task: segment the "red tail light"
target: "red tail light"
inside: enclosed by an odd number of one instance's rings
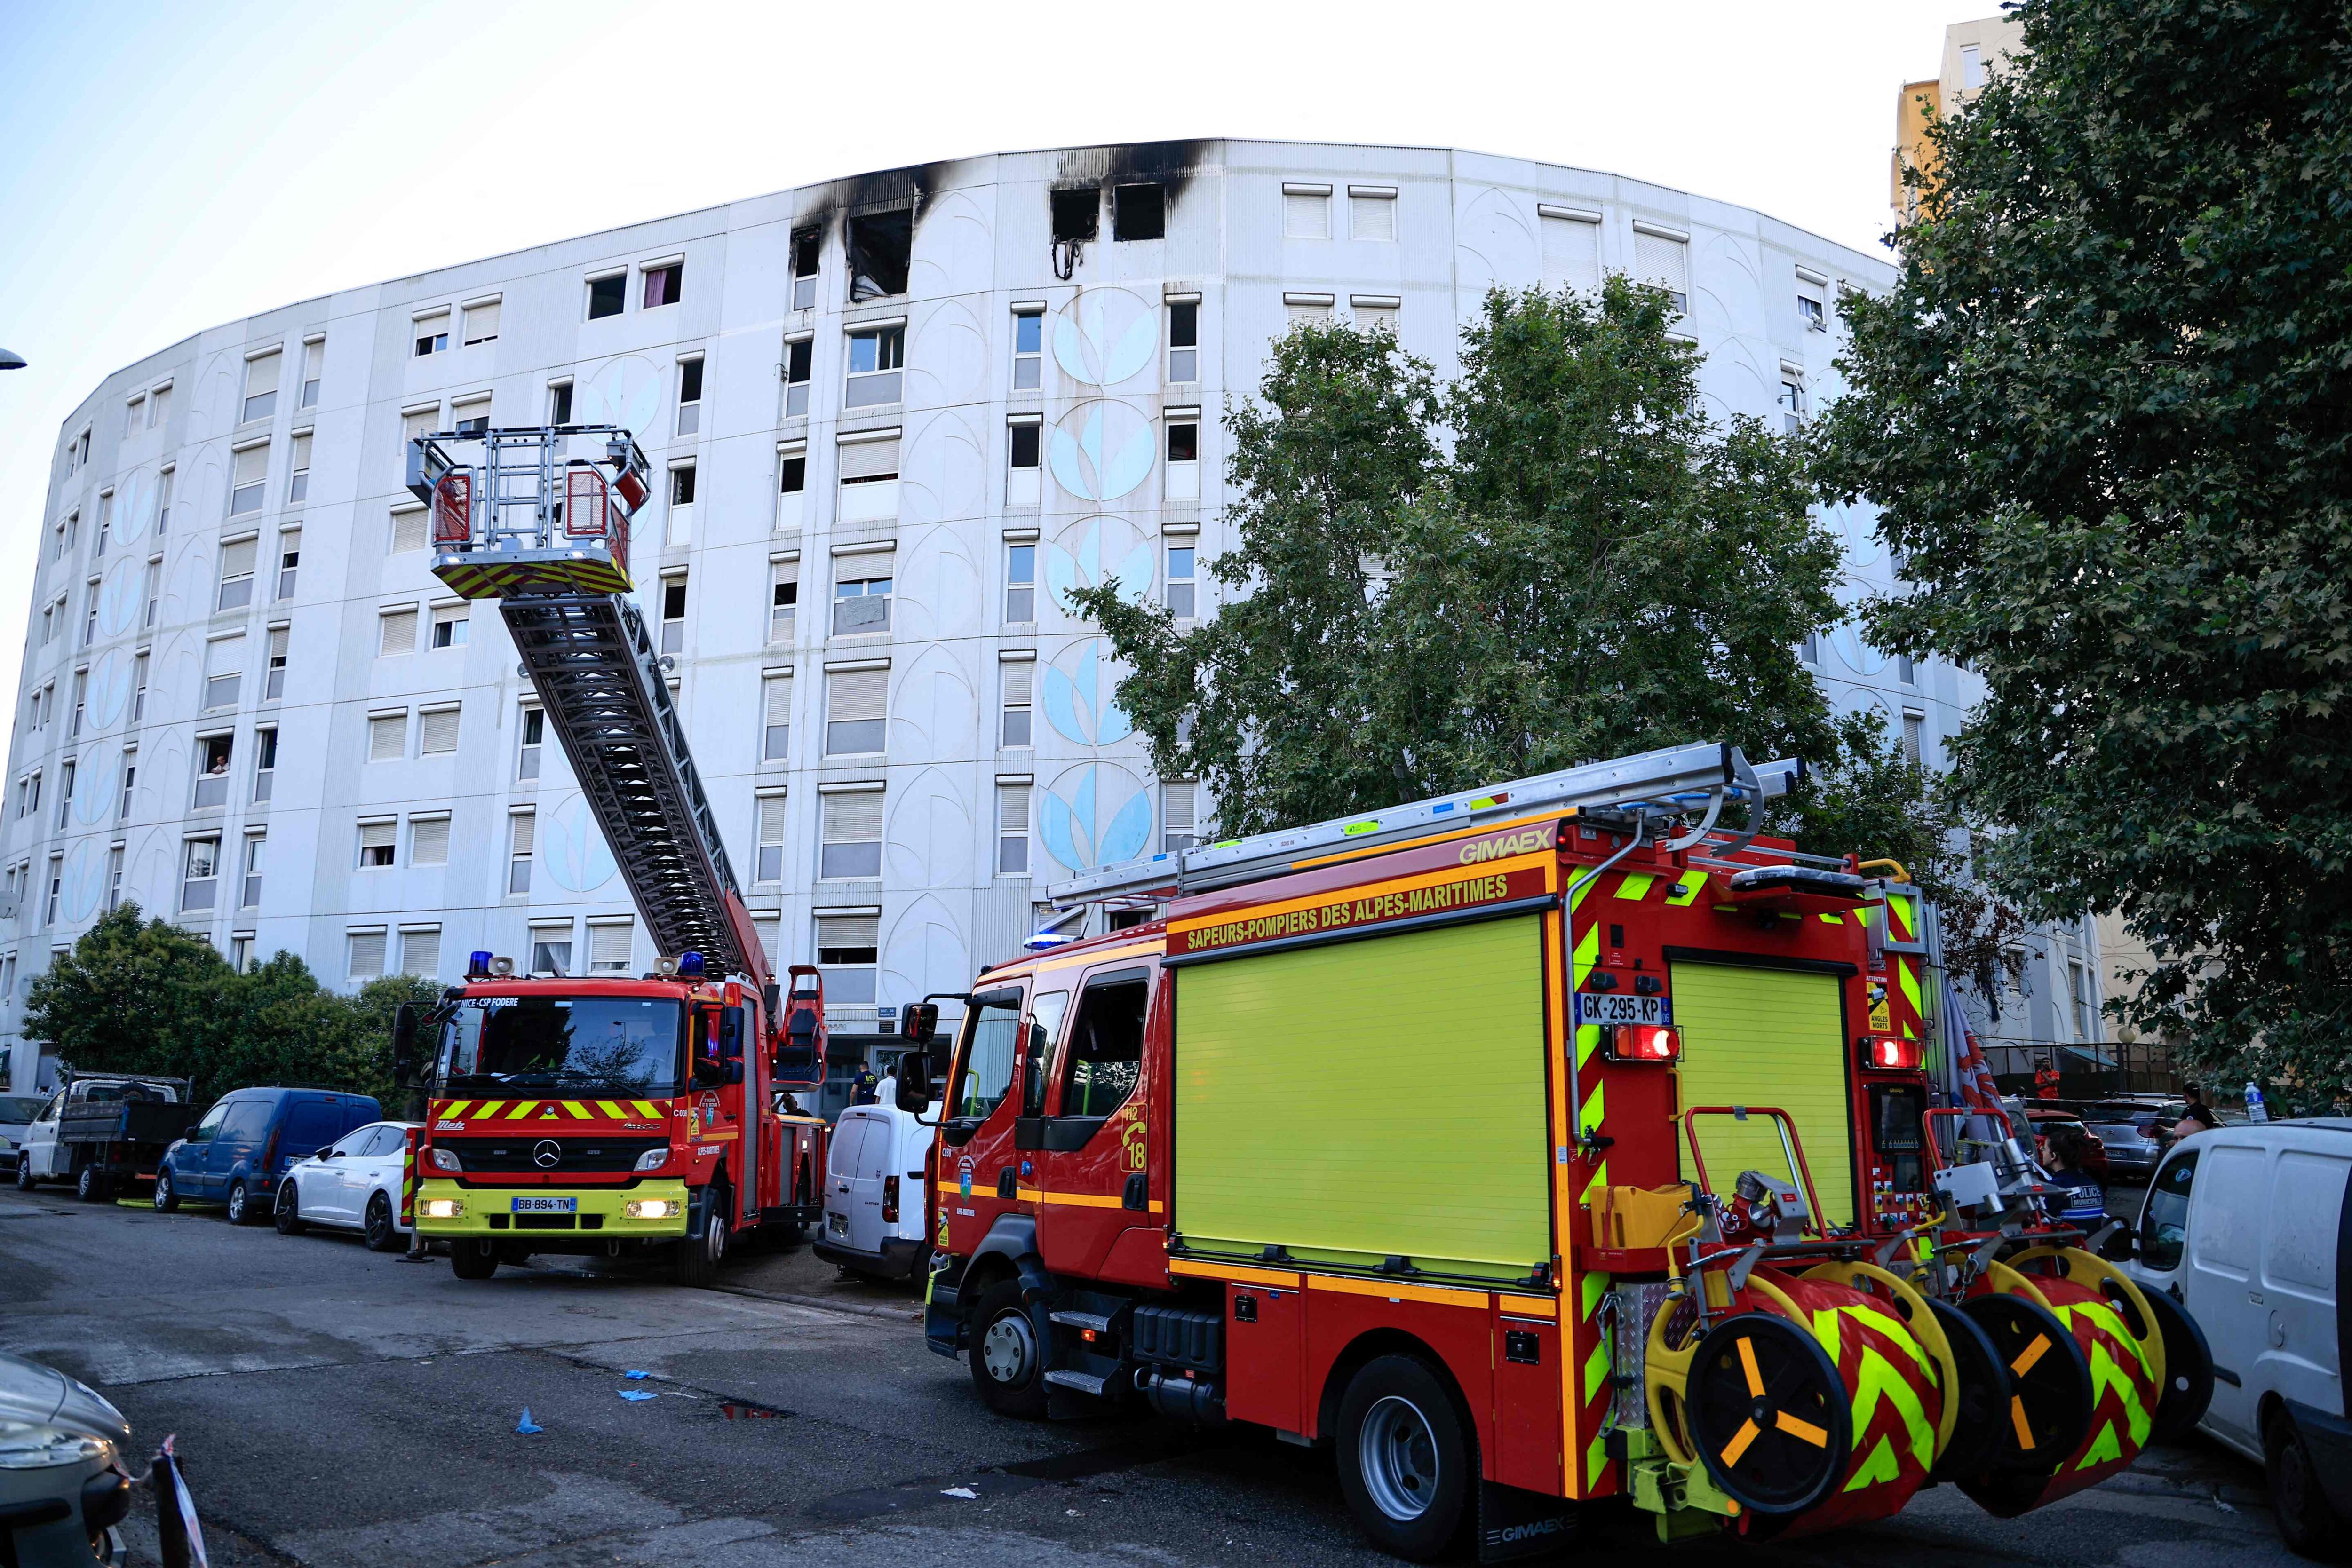
[[[900,1178],[894,1174],[884,1177],[882,1205],[882,1218],[885,1223],[897,1223],[899,1212],[899,1188]]]
[[[1866,1066],[1874,1069],[1890,1071],[1916,1071],[1921,1066],[1924,1053],[1920,1042],[1893,1036],[1874,1035],[1864,1037],[1864,1059]]]
[[[1606,1025],[1604,1043],[1611,1060],[1633,1062],[1670,1062],[1679,1060],[1681,1042],[1678,1030],[1668,1025]]]

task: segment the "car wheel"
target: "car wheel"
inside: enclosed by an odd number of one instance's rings
[[[373,1196],[365,1211],[363,1233],[366,1245],[371,1251],[380,1252],[394,1250],[399,1240],[391,1202],[385,1194],[380,1191]]]
[[[37,1178],[31,1173],[28,1156],[20,1154],[16,1173],[16,1185],[20,1192],[32,1192],[37,1185]]]
[[[715,1281],[728,1245],[732,1196],[724,1186],[714,1183],[706,1191],[706,1216],[703,1237],[698,1240],[689,1236],[676,1241],[673,1251],[673,1278],[677,1284],[692,1287],[707,1287]]]
[[[179,1206],[179,1196],[170,1172],[167,1168],[158,1171],[152,1197],[153,1207],[159,1212],[169,1213],[175,1212]]]
[[[495,1272],[499,1261],[495,1244],[488,1240],[460,1239],[450,1242],[450,1254],[453,1271],[457,1278],[463,1280],[488,1280]]]
[[[1336,1446],[1341,1490],[1365,1535],[1381,1550],[1412,1562],[1433,1562],[1452,1548],[1465,1522],[1475,1461],[1468,1435],[1444,1382],[1425,1363],[1409,1354],[1378,1356],[1355,1374],[1340,1403]]]
[[[77,1197],[83,1201],[97,1201],[101,1194],[101,1176],[96,1166],[91,1165],[85,1165],[78,1172],[76,1181]]]
[[[2344,1524],[2328,1501],[2311,1452],[2291,1416],[2284,1410],[2274,1411],[2263,1427],[2266,1479],[2278,1529],[2288,1547],[2300,1555],[2322,1561],[2343,1561],[2352,1545],[2343,1538]]]
[[[1044,1339],[1035,1318],[1023,1300],[1018,1280],[999,1281],[983,1292],[974,1312],[969,1356],[973,1383],[983,1403],[999,1415],[1025,1419],[1040,1419],[1045,1413],[1047,1392],[1044,1378]]]
[[[231,1225],[241,1226],[251,1223],[254,1218],[248,1186],[245,1179],[241,1178],[232,1184],[226,1197],[226,1218]]]
[[[274,1219],[276,1228],[280,1235],[294,1236],[302,1234],[307,1228],[307,1224],[300,1217],[299,1209],[299,1191],[296,1184],[289,1179],[281,1185],[275,1207]]]

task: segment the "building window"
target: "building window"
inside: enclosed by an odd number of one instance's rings
[[[414,606],[379,612],[380,628],[378,656],[383,657],[409,655],[415,651],[418,612]]]
[[[1822,299],[1800,293],[1797,300],[1801,324],[1806,330],[1826,333],[1827,324],[1824,305]]]
[[[855,577],[837,575],[832,608],[831,632],[834,636],[885,632],[890,630],[894,555],[889,552],[873,552],[835,558],[836,574],[857,573]]]
[[[150,653],[142,649],[135,654],[133,664],[133,692],[132,722],[143,721],[150,661]],[[273,650],[278,645],[273,635]]]
[[[1351,184],[1349,188],[1349,199],[1351,237],[1359,241],[1392,242],[1397,238],[1397,193],[1394,187]]]
[[[813,371],[813,339],[805,336],[786,342],[785,380],[786,383],[784,413],[787,418],[803,417],[809,413],[809,391]]]
[[[142,428],[146,413],[144,392],[129,398],[127,404],[124,434],[126,438],[136,433]]]
[[[240,889],[239,906],[243,908],[257,908],[261,901],[263,866],[267,839],[264,833],[247,833],[244,845],[244,863]]]
[[[1034,664],[1033,659],[1001,661],[1002,706],[1000,746],[1006,747],[1027,747],[1033,744],[1033,682]]]
[[[383,973],[387,933],[380,929],[357,930],[347,933],[347,977],[352,980],[364,982],[381,977]]]
[[[1030,784],[1024,783],[1000,783],[997,789],[998,804],[997,873],[1001,875],[1027,875],[1029,871]]]
[[[623,313],[625,302],[626,271],[620,271],[587,279],[588,304],[587,310],[588,319],[592,320],[617,316]]]
[[[68,757],[61,765],[55,825],[57,831],[62,832],[68,824],[79,760]]]
[[[1167,350],[1166,375],[1168,382],[1179,384],[1192,383],[1199,380],[1199,304],[1197,300],[1179,300],[1167,304]]]
[[[294,596],[297,585],[300,553],[301,534],[299,528],[281,529],[278,539],[278,554],[275,597],[279,601],[289,600]]]
[[[315,408],[319,402],[323,362],[324,338],[306,341],[303,351],[302,382],[298,405],[304,410]]]
[[[1897,654],[1896,659],[1897,676],[1900,684],[1907,686],[1916,685],[1916,668],[1914,659],[1906,654]]]
[[[419,753],[425,756],[452,754],[457,750],[459,737],[462,706],[454,705],[422,710],[419,718]]]
[[[93,547],[93,557],[102,557],[108,549],[111,527],[111,516],[114,501],[114,490],[102,491],[99,498],[98,527]]]
[[[148,401],[148,429],[159,428],[167,419],[172,390],[170,382],[151,392]]]
[[[1007,582],[1004,618],[1008,624],[1033,624],[1035,620],[1035,545],[1028,543],[1015,543],[1007,546]]]
[[[820,271],[824,233],[820,227],[794,231],[791,238],[791,261],[792,268],[791,308],[796,309],[810,309],[815,307],[818,276]]]
[[[772,643],[790,644],[795,637],[798,586],[798,564],[796,559],[772,563],[771,584],[771,604],[768,616],[767,641]]]
[[[669,488],[666,544],[674,547],[688,544],[691,535],[693,509],[697,494],[697,465],[692,460],[672,465],[668,470]]]
[[[437,926],[404,927],[401,929],[401,972],[404,975],[430,979],[436,977],[440,967],[441,929]]]
[[[1635,274],[1638,281],[1666,290],[1672,308],[1678,317],[1688,313],[1688,235],[1636,221],[1634,227]]]
[[[1197,845],[1196,784],[1189,780],[1169,780],[1161,784],[1162,852],[1177,852]]]
[[[831,1001],[857,1006],[871,1005],[877,998],[877,967],[878,961],[878,916],[871,915],[817,915],[817,959],[826,996]]]
[[[572,423],[572,382],[568,380],[550,383],[548,390],[548,421],[551,425],[567,425]]]
[[[24,778],[20,778],[17,789],[17,819],[22,820],[37,811],[39,807],[42,775],[37,769]]]
[[[110,914],[120,905],[124,866],[125,848],[123,844],[118,843],[110,846],[108,862],[108,879],[104,903],[104,912]],[[9,980],[13,981],[13,955],[9,961]]]
[[[469,605],[459,605],[436,609],[432,613],[429,644],[434,650],[461,648],[467,645],[469,627]]]
[[[1042,308],[1016,309],[1013,315],[1013,388],[1017,391],[1039,390],[1042,384]]]
[[[258,727],[255,732],[256,752],[254,786],[252,799],[257,803],[267,803],[271,800],[274,789],[274,773],[278,749],[278,731],[276,727]]]
[[[1810,631],[1804,636],[1801,643],[1800,652],[1801,661],[1806,664],[1818,665],[1820,659],[1820,648],[1818,632]]]
[[[634,921],[623,919],[616,921],[592,921],[589,925],[589,972],[593,974],[625,975],[629,971],[634,935]]]
[[[866,300],[905,293],[908,288],[913,221],[911,207],[849,217],[845,228],[849,277],[848,302],[853,305]]]
[[[1368,334],[1385,329],[1392,338],[1396,333],[1401,300],[1399,297],[1358,294],[1349,297],[1354,327],[1360,332]]]
[[[652,309],[677,304],[682,297],[683,261],[675,261],[644,268],[640,308]]]
[[[544,735],[545,716],[543,710],[536,706],[523,708],[520,713],[520,734],[516,777],[519,781],[537,780],[541,776],[541,758]]]
[[[490,426],[491,404],[489,398],[484,398],[452,404],[453,432],[459,436],[478,436],[487,433]]]
[[[535,813],[530,810],[509,812],[509,841],[508,852],[509,862],[505,888],[507,895],[528,894],[531,886],[531,864],[535,835]]]
[[[425,357],[446,350],[448,341],[449,315],[446,309],[416,318],[414,324],[414,357]]]
[[[1113,242],[1130,242],[1163,239],[1166,235],[1166,188],[1157,183],[1116,185],[1112,191]]]
[[[358,827],[357,866],[361,869],[389,869],[396,864],[397,821],[392,818],[374,821],[362,821]]]
[[[306,500],[313,436],[306,431],[294,436],[289,444],[289,473],[287,495],[288,505],[299,505]]]
[[[1098,187],[1089,185],[1052,190],[1049,193],[1049,216],[1053,240],[1057,244],[1076,244],[1094,241],[1098,235],[1101,197]]]
[[[853,409],[900,402],[904,358],[904,326],[890,327],[849,333],[845,407]]]
[[[410,865],[415,866],[438,866],[447,864],[450,825],[450,817],[444,815],[412,816],[410,820]]]
[[[371,716],[368,721],[369,745],[369,761],[373,762],[401,759],[405,754],[406,714],[404,709],[398,712]]]
[[[150,558],[146,567],[143,583],[144,602],[142,626],[151,629],[155,623],[158,614],[162,572],[161,557]]]
[[[75,671],[72,681],[68,738],[77,738],[80,736],[86,707],[86,696],[89,671],[85,668]]]
[[[429,511],[422,506],[396,507],[391,515],[390,555],[398,555],[425,550],[428,541]]]
[[[220,842],[218,836],[188,839],[185,842],[180,906],[183,912],[207,911],[215,906]],[[53,856],[51,891],[53,922],[57,869],[61,862]]]
[[[831,790],[821,795],[821,843],[818,876],[823,880],[870,879],[880,875],[884,793],[878,789]]]
[[[2073,1010],[2074,1031],[2077,1040],[2087,1042],[2094,1039],[2091,1000],[2084,967],[2080,961],[2070,959],[2068,965],[2069,994]]]
[[[284,695],[290,629],[288,625],[269,627],[264,696],[264,700],[279,700]],[[141,688],[143,694],[143,680]]]
[[[1982,89],[1985,79],[1981,47],[1976,44],[1961,45],[1958,50],[1962,90],[1973,91]]]
[[[1330,238],[1330,185],[1286,182],[1284,185],[1284,235],[1286,239],[1322,240]]]
[[[85,605],[81,647],[88,648],[95,642],[98,632],[98,614],[100,584],[95,579],[85,585]]]
[[[804,444],[796,443],[778,450],[778,490],[775,528],[779,531],[797,531],[803,525],[807,462]]]
[[[765,883],[780,883],[782,878],[787,797],[782,793],[763,793],[755,798],[757,823],[755,881]]]
[[[497,340],[500,330],[501,299],[492,298],[462,307],[462,337],[465,346],[474,346]]]
[[[825,753],[829,756],[876,754],[885,750],[888,671],[887,667],[828,672],[826,679],[826,725]]]
[[[234,706],[238,700],[246,640],[242,634],[211,640],[205,648],[205,677],[204,706],[207,709]]]
[[[1041,423],[1034,418],[1014,421],[1008,427],[1008,471],[1006,501],[1008,506],[1036,506],[1042,497]]]
[[[1802,427],[1804,409],[1804,390],[1802,381],[1791,375],[1784,369],[1776,401],[1783,414],[1784,432],[1794,433]]]
[[[1170,416],[1166,428],[1166,497],[1172,500],[1197,500],[1200,496],[1200,423],[1197,414]]]
[[[236,450],[233,455],[233,477],[229,513],[231,517],[246,516],[259,511],[264,504],[269,450],[268,444],[265,442]]]
[[[273,414],[280,370],[281,354],[274,350],[247,360],[245,390],[240,416],[241,423],[269,418]]]
[[[678,364],[676,434],[681,438],[698,434],[703,382],[704,359],[699,355],[681,360]]]
[[[883,438],[854,441],[844,438],[838,446],[840,492],[836,520],[843,524],[896,518],[898,509],[899,435],[894,431]]]
[[[225,611],[244,608],[250,604],[257,550],[257,538],[249,536],[244,538],[223,543],[220,556],[220,573],[215,609]]]
[[[1916,764],[1923,761],[1924,739],[1924,715],[1906,712],[1902,720],[1902,744],[1904,754],[1907,760]]]
[[[569,974],[572,962],[572,927],[569,921],[558,925],[534,925],[531,929],[531,974],[543,977],[562,977]]]
[[[1319,324],[1331,320],[1336,297],[1331,293],[1286,291],[1284,296],[1286,322],[1294,328],[1302,323]]]
[[[661,614],[659,627],[659,651],[667,655],[682,653],[687,610],[688,579],[684,574],[664,577],[661,582]]]
[[[1170,546],[1167,550],[1167,577],[1165,588],[1165,605],[1171,616],[1179,620],[1191,620],[1196,615],[1195,548],[1190,544]]]
[[[126,821],[131,817],[135,797],[137,769],[135,749],[126,747],[121,795],[118,804],[118,821]]]
[[[791,671],[764,673],[762,679],[762,697],[763,725],[761,755],[762,762],[780,762],[787,759],[793,689]]]

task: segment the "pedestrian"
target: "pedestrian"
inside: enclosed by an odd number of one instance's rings
[[[2088,1227],[2105,1219],[2104,1194],[2095,1177],[2084,1168],[2089,1151],[2084,1131],[2070,1123],[2052,1125],[2045,1141],[2044,1166],[2049,1176],[2060,1222]]]
[[[2175,1144],[2198,1133],[2210,1130],[2219,1124],[2218,1115],[2200,1100],[2192,1098],[2181,1116],[2175,1124],[2171,1131],[2171,1139]]]
[[[870,1105],[877,1103],[877,1080],[870,1066],[862,1066],[856,1076],[853,1103],[860,1105]]]

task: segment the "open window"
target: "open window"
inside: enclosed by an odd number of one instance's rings
[[[1055,243],[1092,242],[1098,235],[1101,201],[1099,187],[1088,185],[1076,188],[1054,190],[1049,194],[1052,236]]]
[[[853,304],[907,292],[914,213],[909,207],[850,217],[846,225],[850,279],[849,302]]]
[[[1139,1078],[1150,989],[1148,970],[1138,967],[1093,977],[1082,991],[1076,1017],[1057,1064],[1060,1092],[1056,1115],[1046,1134],[1048,1150],[1079,1148],[1132,1096]]]

